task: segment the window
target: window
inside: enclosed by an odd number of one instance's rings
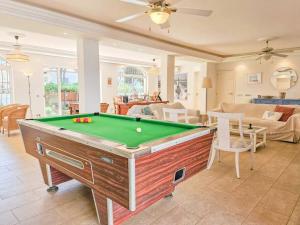
[[[1,57],[0,59],[0,105],[6,105],[11,103],[11,88],[10,71],[10,67],[8,63],[4,60]]]
[[[125,67],[121,68],[119,73],[118,80],[118,84],[117,91],[118,95],[122,96],[126,95],[127,96],[136,97],[140,97],[144,96],[147,91],[147,80],[144,72],[143,69],[136,67],[128,66],[130,67]]]
[[[51,68],[44,70],[44,79],[45,101],[45,112],[47,116],[62,115],[67,115],[70,113],[69,108],[71,103],[78,103],[79,98],[78,93],[78,74],[76,70],[69,69],[63,68]]]

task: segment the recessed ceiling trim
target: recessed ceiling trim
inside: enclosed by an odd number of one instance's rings
[[[37,22],[41,22],[46,24],[82,32],[82,33],[97,36],[104,36],[123,41],[130,42],[134,41],[134,43],[150,47],[178,53],[183,55],[187,55],[200,58],[209,61],[222,62],[222,56],[214,53],[209,52],[196,48],[171,41],[129,30],[116,26],[91,20],[86,18],[79,17],[75,15],[67,14],[38,6],[22,1],[22,3],[17,0],[15,1],[6,0],[0,2],[0,13],[24,19],[29,19]]]

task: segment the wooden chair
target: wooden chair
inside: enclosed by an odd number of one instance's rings
[[[79,103],[70,103],[69,105],[70,115],[77,114],[79,114]]]
[[[108,103],[100,103],[100,112],[105,113],[107,112],[109,105]]]
[[[20,128],[19,127],[17,121],[17,120],[21,119],[25,119],[27,111],[29,107],[28,105],[20,105],[15,108],[13,108],[4,112],[3,114],[2,125],[2,131],[3,135],[6,129],[8,135],[9,136],[11,130],[15,130]]]
[[[185,123],[188,123],[187,110],[188,109],[177,109],[167,108],[163,108],[163,119],[169,121],[175,122],[179,122],[179,116],[182,115],[184,116],[184,119]]]
[[[239,163],[239,154],[246,151],[250,150],[251,162],[251,171],[253,168],[253,161],[254,163],[253,152],[254,148],[253,144],[253,140],[251,139],[246,140],[243,135],[243,130],[242,121],[245,115],[241,113],[230,113],[212,112],[208,112],[209,124],[211,124],[212,118],[217,118],[217,137],[213,140],[210,157],[208,164],[207,169],[210,169],[216,156],[216,152],[218,151],[218,157],[220,161],[220,151],[235,152],[235,162],[236,172],[237,178],[240,178]],[[230,131],[230,121],[238,121],[239,131],[239,136],[231,136]]]
[[[117,96],[113,98],[114,109],[114,113],[117,114],[119,114],[119,110],[120,112],[119,108],[119,104],[122,103],[122,97],[121,96]]]
[[[2,125],[3,115],[6,111],[17,107],[18,106],[20,105],[18,104],[12,104],[8,105],[0,107],[0,128],[2,128]]]

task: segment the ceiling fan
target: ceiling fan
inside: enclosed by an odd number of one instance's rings
[[[126,22],[130,20],[135,19],[144,15],[148,15],[155,24],[159,25],[163,29],[169,28],[170,26],[169,19],[171,14],[176,13],[178,13],[199,16],[204,16],[206,17],[211,15],[213,11],[209,10],[205,10],[188,8],[176,8],[172,7],[168,0],[120,0],[120,1],[128,3],[147,7],[148,9],[146,11],[128,16],[120,19],[116,20],[116,22],[121,23]],[[177,3],[182,0],[175,0],[171,1]]]
[[[274,56],[284,58],[288,56],[289,55],[283,54],[280,53],[285,52],[291,52],[291,50],[284,51],[282,50],[277,49],[277,50],[269,46],[269,41],[271,40],[267,40],[265,41],[266,43],[266,47],[262,49],[260,53],[258,53],[259,57],[255,60],[259,60],[263,59],[267,61],[271,59]]]
[[[300,50],[300,47],[288,48],[279,49],[275,49],[269,46],[270,41],[273,40],[274,40],[274,38],[270,39],[271,38],[266,39],[265,38],[261,39],[257,39],[260,41],[264,41],[266,45],[267,46],[260,51],[256,52],[252,52],[237,54],[227,55],[226,57],[243,57],[259,56],[255,59],[257,60],[261,60],[263,59],[267,61],[271,59],[273,57],[279,57],[283,58],[288,57],[288,55],[284,53],[291,53]]]

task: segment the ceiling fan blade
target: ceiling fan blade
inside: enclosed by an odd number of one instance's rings
[[[288,55],[281,54],[273,52],[270,53],[275,56],[285,58],[283,57],[288,57]]]
[[[149,5],[149,2],[146,0],[121,0],[119,1],[124,2],[137,5],[145,6]]]
[[[185,8],[177,8],[177,12],[179,13],[192,15],[201,16],[206,16],[206,17],[211,15],[213,11],[211,10],[203,10],[199,9]]]
[[[169,20],[165,23],[160,25],[161,30],[162,29],[166,29],[170,28],[171,24],[170,26],[170,20]]]
[[[263,56],[259,56],[261,57],[256,58],[256,60],[260,60],[264,57]]]
[[[272,52],[279,53],[290,53],[296,51],[300,49],[300,47],[295,47],[293,48],[278,49],[276,49]]]
[[[143,12],[141,13],[139,13],[125,17],[124,17],[115,21],[118,23],[123,23],[134,19],[142,16],[146,14]]]
[[[173,6],[177,4],[183,0],[167,0],[166,2],[171,5]]]
[[[149,3],[153,3],[162,2],[166,0],[148,0]]]

